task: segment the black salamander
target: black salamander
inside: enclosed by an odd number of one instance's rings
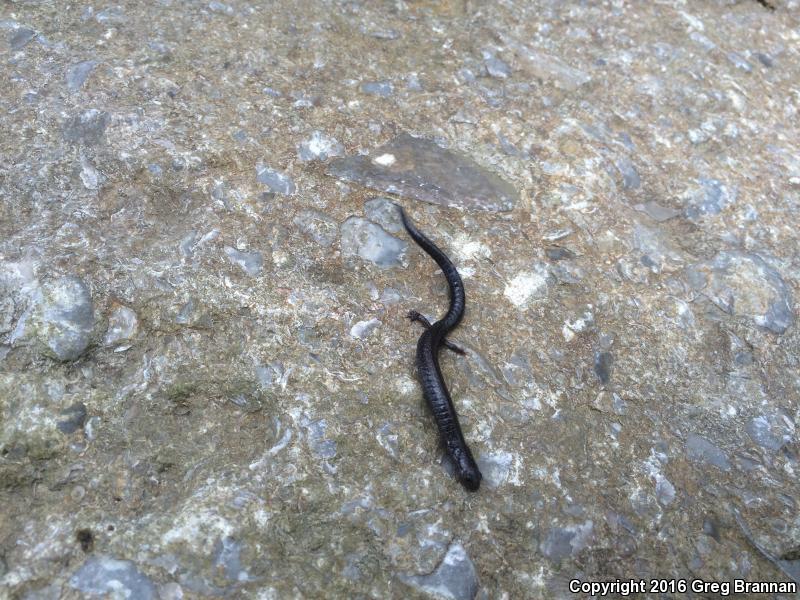
[[[425,399],[432,412],[447,453],[454,465],[456,478],[469,491],[478,491],[482,476],[463,435],[454,406],[440,369],[438,354],[443,345],[455,351],[463,354],[463,350],[446,340],[446,335],[459,324],[463,316],[465,307],[465,292],[463,282],[454,265],[440,249],[411,223],[402,208],[398,206],[404,227],[413,240],[436,262],[446,277],[450,293],[450,306],[445,316],[431,325],[422,315],[412,310],[408,316],[411,320],[420,322],[426,327],[417,344],[416,364]]]

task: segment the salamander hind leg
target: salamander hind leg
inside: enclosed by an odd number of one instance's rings
[[[430,328],[432,325],[426,317],[417,311],[411,310],[407,313],[407,318],[413,322],[421,323],[426,329]],[[466,351],[456,344],[446,339],[443,340],[443,345],[450,350],[460,355],[466,355]]]

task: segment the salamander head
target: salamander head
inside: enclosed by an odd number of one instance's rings
[[[453,453],[455,475],[464,488],[470,491],[478,491],[482,477],[478,467],[468,450],[466,452],[460,451]]]
[[[465,489],[473,492],[478,491],[482,477],[481,472],[476,468],[464,471],[460,471],[457,475],[460,482]]]

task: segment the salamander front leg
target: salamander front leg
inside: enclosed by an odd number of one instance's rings
[[[426,329],[431,327],[430,321],[420,313],[414,310],[410,310],[406,317],[413,322],[420,322]],[[461,355],[465,355],[466,351],[456,344],[444,338],[443,343],[445,347],[454,352]]]

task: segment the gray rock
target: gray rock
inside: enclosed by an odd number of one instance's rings
[[[484,61],[488,74],[495,78],[502,79],[506,79],[511,75],[512,71],[509,65],[504,61],[498,58],[491,56]]]
[[[66,122],[63,130],[64,138],[67,142],[79,143],[87,145],[96,145],[101,143],[105,138],[105,131],[110,121],[110,117],[107,112],[96,109],[87,109],[74,116]]]
[[[234,9],[227,4],[217,1],[213,1],[208,4],[209,9],[213,12],[218,13],[229,15],[234,15]]]
[[[618,170],[623,177],[623,187],[630,189],[639,189],[641,182],[639,174],[632,162],[626,157],[620,157],[616,162],[616,166]]]
[[[515,52],[528,72],[541,79],[554,81],[556,85],[568,91],[572,91],[591,81],[591,76],[587,73],[571,66],[561,59],[553,55],[529,47],[514,40],[506,34],[498,34],[504,43]]]
[[[737,68],[741,69],[746,72],[752,72],[752,66],[744,57],[739,54],[735,52],[728,52],[727,57]]]
[[[234,538],[228,536],[218,541],[215,545],[213,552],[213,563],[215,567],[221,571],[224,576],[228,581],[236,583],[249,581],[254,579],[248,572],[242,563],[241,558],[242,543]]]
[[[384,40],[388,41],[395,40],[400,38],[400,32],[395,29],[388,28],[386,29],[373,29],[365,31],[366,34],[376,39]]]
[[[336,441],[326,438],[326,434],[328,425],[326,419],[320,419],[314,420],[306,419],[302,422],[302,426],[306,429],[307,435],[307,441],[310,448],[315,454],[324,459],[330,459],[335,457],[337,452],[337,445]]]
[[[572,526],[562,527],[552,527],[539,545],[539,549],[542,554],[552,561],[557,563],[568,557],[576,554],[587,545],[593,534],[593,521],[589,520],[581,524]]]
[[[266,184],[272,192],[289,196],[294,194],[296,190],[295,184],[289,176],[283,173],[266,166],[259,164],[256,169],[257,171],[257,180],[261,183]]]
[[[73,576],[69,580],[70,587],[91,596],[114,598],[126,598],[140,600],[157,600],[158,596],[155,586],[150,579],[139,570],[133,562],[100,555],[88,558]]]
[[[703,463],[715,466],[724,471],[728,471],[731,467],[729,461],[725,452],[703,437],[693,433],[687,436],[686,443],[686,452],[688,459],[694,462]]]
[[[36,35],[36,31],[26,27],[19,27],[11,31],[8,40],[10,51],[16,51],[20,50],[32,40]]]
[[[382,268],[400,267],[409,244],[392,236],[378,225],[359,217],[350,217],[341,225],[341,246],[342,254],[347,257],[357,256],[373,263]]]
[[[403,230],[402,222],[399,211],[393,201],[387,198],[375,198],[364,203],[365,216],[371,221],[378,224],[387,231],[393,233],[397,233]]]
[[[113,311],[109,317],[108,328],[103,341],[106,346],[111,346],[123,341],[127,341],[135,336],[138,329],[138,319],[136,313],[128,307],[122,306],[117,306]]]
[[[298,147],[298,156],[301,160],[306,162],[313,161],[326,161],[328,158],[341,156],[344,152],[344,147],[335,138],[327,136],[323,133],[319,131],[313,131],[310,138],[300,143]]]
[[[258,251],[248,252],[243,252],[229,246],[225,246],[224,250],[230,261],[238,266],[248,275],[253,277],[259,275],[263,267],[264,261],[262,254]]]
[[[399,577],[401,581],[414,588],[433,597],[448,600],[473,600],[477,593],[479,583],[475,567],[461,543],[453,542],[449,547],[442,561],[433,573],[426,575],[411,575],[401,574]]]
[[[731,188],[714,178],[701,178],[697,181],[701,186],[689,192],[685,197],[688,203],[684,211],[685,216],[690,219],[697,219],[706,215],[716,215],[720,213],[727,207],[735,203],[738,193],[736,188]]]
[[[519,200],[518,193],[511,185],[478,165],[471,159],[441,147],[432,141],[403,134],[373,151],[371,157],[353,156],[335,160],[329,165],[328,173],[343,180],[356,182],[378,190],[445,206],[479,210],[498,211],[511,211]]]
[[[755,324],[777,334],[783,334],[794,322],[793,300],[790,290],[777,270],[756,254],[722,251],[711,260],[693,265],[692,279],[697,287],[715,304],[726,313],[751,317]]]
[[[643,204],[638,204],[634,206],[635,209],[648,215],[652,219],[660,223],[679,216],[681,213],[677,210],[662,206],[654,201],[650,201]]]
[[[60,431],[65,434],[71,434],[83,427],[87,417],[87,411],[86,406],[82,403],[78,402],[61,411],[57,426]]]
[[[70,91],[75,91],[82,87],[91,72],[98,63],[92,60],[88,60],[73,65],[68,68],[66,74],[65,79],[67,87]]]
[[[511,469],[515,457],[510,453],[501,451],[490,454],[481,454],[476,461],[483,477],[483,483],[491,489],[496,489],[508,481]]]
[[[604,352],[595,352],[593,366],[595,374],[603,385],[607,384],[610,379],[613,362],[613,354],[604,350]]]
[[[547,258],[554,261],[567,260],[575,258],[575,254],[571,251],[569,249],[557,246],[549,246],[545,251]]]
[[[391,97],[394,93],[394,85],[389,81],[373,81],[369,82],[363,82],[360,87],[361,91],[366,94],[384,97]]]
[[[361,339],[365,339],[376,329],[382,324],[378,319],[373,318],[365,321],[360,321],[351,327],[350,331],[350,335],[355,338]]]
[[[317,243],[324,247],[329,247],[337,240],[339,233],[339,226],[337,222],[327,215],[318,211],[304,210],[299,213],[292,221],[304,234],[309,236]]]
[[[128,20],[122,8],[118,6],[114,6],[102,10],[96,13],[95,18],[98,23],[110,25],[113,24],[123,24]]]
[[[746,431],[754,443],[769,450],[777,451],[787,444],[791,442],[793,438],[794,424],[789,421],[788,418],[778,414],[772,414],[756,417],[749,421],[746,427]]]
[[[91,295],[88,287],[83,280],[77,277],[67,276],[48,283],[43,286],[41,299],[37,306],[35,319],[37,335],[53,357],[62,361],[71,361],[80,357],[89,345],[91,333],[95,323],[94,312]]]

